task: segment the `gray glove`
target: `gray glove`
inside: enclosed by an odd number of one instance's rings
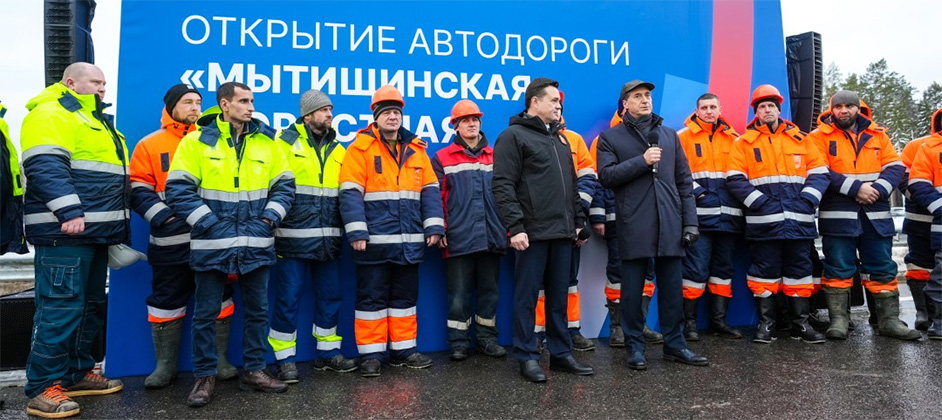
[[[697,226],[686,226],[683,228],[682,241],[683,247],[688,247],[695,243],[699,238],[699,231]]]

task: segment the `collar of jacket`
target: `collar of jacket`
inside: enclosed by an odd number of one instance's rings
[[[303,141],[308,142],[310,138],[308,128],[301,122],[297,122],[291,125],[282,132],[280,136],[281,140],[290,145],[294,145],[299,139]],[[336,141],[336,132],[331,126],[323,140],[325,140],[321,147],[328,145]]]
[[[932,135],[942,135],[942,108],[938,109],[933,115],[931,119],[931,127],[930,131]]]
[[[713,124],[707,123],[698,118],[695,113],[692,113],[685,122],[685,126],[693,133],[698,133],[702,131],[709,131],[713,130]],[[716,124],[719,126],[717,132],[721,131],[727,133],[733,138],[738,137],[738,134],[722,116],[718,116]]]
[[[747,125],[746,130],[740,137],[747,142],[752,143],[762,135],[774,135],[783,134],[791,137],[801,142],[805,136],[795,124],[787,120],[779,118],[779,124],[774,134],[769,129],[767,124],[760,124],[757,116]]]
[[[7,111],[7,109],[4,105],[0,104],[0,118],[4,118],[5,115]]]
[[[366,151],[375,142],[383,142],[382,137],[374,122],[369,125],[369,126],[358,131],[358,135],[354,142],[349,146]],[[409,146],[415,146],[423,149],[427,148],[427,143],[422,140],[403,126],[400,126],[398,133],[398,141],[403,145],[403,149]]]
[[[663,118],[656,114],[652,112],[650,115],[650,131],[654,131],[658,129],[661,125],[663,121]],[[632,120],[632,118],[623,118],[622,122],[626,127],[630,129],[629,131],[634,130],[640,135],[640,129]],[[647,145],[647,141],[642,137],[639,138]]]
[[[825,134],[830,134],[836,131],[844,131],[835,125],[833,113],[829,110],[826,110],[818,116],[818,129]],[[856,134],[859,134],[865,131],[880,132],[884,132],[886,129],[863,115],[858,113],[856,124]]]
[[[547,130],[547,126],[542,119],[534,115],[531,115],[524,111],[510,118],[509,125],[520,125],[531,130],[550,136],[558,135],[560,129],[560,125],[558,121],[551,122]]]
[[[469,147],[465,141],[456,133],[454,137],[453,146],[449,153],[466,153],[473,156],[477,156],[481,154],[484,149],[489,145],[485,135],[483,131],[479,131],[479,141],[473,149]]]
[[[161,128],[172,133],[176,136],[180,138],[184,137],[188,133],[198,128],[195,124],[184,124],[173,119],[171,115],[167,112],[165,107],[162,109]]]
[[[231,123],[223,120],[221,114],[215,114],[213,119],[207,118],[211,115],[204,115],[199,121],[201,132],[199,138],[201,142],[213,148],[220,138],[230,138]],[[246,130],[244,134],[246,138],[255,134],[260,134],[266,137],[270,140],[274,139],[275,132],[272,128],[255,118],[252,118],[247,124]],[[207,121],[209,123],[202,124]]]

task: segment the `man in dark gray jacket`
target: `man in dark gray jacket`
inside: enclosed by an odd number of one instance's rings
[[[572,342],[568,331],[567,314],[567,301],[569,274],[573,246],[581,246],[586,238],[578,239],[587,218],[582,209],[576,183],[576,175],[568,141],[560,132],[560,98],[557,81],[537,77],[528,85],[525,95],[527,110],[511,118],[509,127],[497,138],[494,149],[494,174],[492,188],[503,225],[509,230],[511,247],[516,251],[513,339],[514,353],[520,364],[521,374],[531,382],[546,382],[546,376],[539,364],[540,355],[534,331],[536,302],[541,289],[545,290],[547,346],[551,354],[550,369],[591,376],[593,369],[575,360],[572,355]]]
[[[685,254],[684,248],[698,239],[697,217],[689,166],[675,131],[662,125],[663,119],[652,112],[651,91],[656,87],[651,83],[635,80],[623,85],[620,98],[626,110],[623,122],[600,134],[597,154],[600,181],[604,187],[614,189],[619,253],[622,260],[621,323],[627,340],[628,366],[636,370],[646,370],[645,343],[643,333],[644,317],[640,306],[645,274],[649,261],[654,258],[658,297],[659,318],[664,338],[664,359],[700,366],[708,365],[708,358],[692,353],[683,337],[682,282],[682,258]]]

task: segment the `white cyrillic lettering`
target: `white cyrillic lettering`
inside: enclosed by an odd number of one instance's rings
[[[598,47],[599,43],[606,44],[610,42],[606,40],[593,40],[593,62],[594,64],[598,64]]]
[[[529,84],[531,80],[530,76],[524,75],[519,75],[512,78],[511,85],[514,91],[513,97],[510,99],[513,101],[517,101],[525,95],[526,88]]]
[[[497,38],[493,33],[486,32],[479,35],[476,42],[478,52],[482,57],[487,58],[494,58],[498,54],[499,50],[499,42]],[[482,48],[482,40],[484,37],[488,37],[492,40],[494,44],[494,48],[493,53],[489,54],[485,54]]]
[[[551,37],[551,61],[556,62],[556,55],[559,53],[564,53],[567,49],[567,42],[564,38],[556,37]],[[557,48],[557,40],[561,43],[562,47],[561,49]]]
[[[611,58],[612,56],[611,64],[613,65],[617,63],[622,53],[624,53],[625,59],[625,65],[628,66],[629,64],[629,50],[627,41],[624,42],[616,54],[615,47],[615,43],[614,40],[611,44]]]
[[[397,70],[390,79],[388,75],[388,70],[384,69],[381,69],[380,74],[380,85],[392,85],[401,91],[404,89],[405,72],[402,70]]]
[[[364,31],[360,34],[359,38],[356,38],[355,33],[355,28],[354,24],[350,24],[350,51],[355,51],[359,45],[363,42],[365,37],[368,41],[368,52],[373,52],[372,25],[368,25]]]
[[[228,74],[224,75],[219,63],[210,62],[208,66],[208,87],[209,91],[215,91],[216,87],[226,82],[243,82],[243,64],[233,64]]]
[[[283,71],[291,73],[291,91],[294,95],[300,93],[300,74],[308,71],[308,66],[302,66],[286,65],[283,67]]]
[[[199,45],[205,42],[210,37],[210,26],[208,21],[203,17],[199,15],[191,15],[184,20],[181,26],[181,31],[184,38],[188,43],[195,45]],[[189,23],[194,20],[197,20],[203,24],[204,35],[199,39],[195,39],[189,36]],[[225,37],[223,37],[223,45],[225,45]]]
[[[338,28],[342,28],[346,26],[346,24],[340,23],[324,23],[324,26],[329,27],[333,29],[333,51],[338,51]]]
[[[274,93],[281,93],[281,65],[273,65],[271,77],[271,85],[272,83],[271,92]]]
[[[394,31],[396,27],[384,26],[378,26],[378,52],[383,53],[395,53],[395,48],[386,48],[384,43],[388,42],[393,43],[395,38],[384,36],[384,31]]]
[[[267,29],[266,44],[269,49],[272,45],[272,40],[276,38],[281,38],[285,37],[288,33],[288,28],[287,24],[283,21],[279,20],[271,20],[271,19],[267,21]],[[281,31],[278,33],[273,33],[273,28],[276,24],[281,27]]]
[[[524,60],[522,56],[522,43],[521,36],[517,34],[506,34],[505,39],[505,45],[504,52],[501,57],[501,64],[504,65],[506,61],[513,60],[519,60],[521,66],[525,65],[524,64]],[[517,49],[516,56],[509,55],[510,51],[510,47],[512,44],[511,38],[515,38],[516,48]]]
[[[275,112],[273,115],[274,124],[267,124],[278,130],[280,130],[288,127],[298,119],[293,114],[284,112]]]
[[[428,139],[435,144],[439,143],[439,139],[432,120],[430,116],[422,115],[419,120],[416,130],[414,132],[419,138]]]
[[[532,36],[527,40],[526,47],[527,53],[531,60],[538,61],[542,61],[547,55],[549,51],[546,41],[542,37],[538,36]],[[532,47],[531,46],[534,40],[537,40],[542,46],[542,54],[539,56],[535,56],[532,51]]]
[[[441,141],[442,144],[446,144],[450,142],[455,133],[454,129],[451,127],[450,122],[451,118],[449,116],[444,118],[441,122],[441,127],[444,132],[444,135]]]
[[[212,19],[215,21],[221,21],[221,45],[227,45],[228,31],[228,22],[235,22],[237,19],[234,17],[220,17],[214,16]]]
[[[345,67],[340,69],[340,77],[341,95],[347,95],[368,96],[372,94],[372,92],[363,88],[362,83],[362,69],[358,68],[353,69],[354,71],[354,80],[352,89],[350,86],[349,73],[349,69]]]
[[[499,74],[492,74],[485,97],[486,100],[490,100],[496,95],[500,96],[501,99],[505,101],[509,100],[508,94],[502,76]]]
[[[455,34],[462,36],[462,57],[468,57],[468,36],[474,34],[473,32],[456,30]]]
[[[334,67],[327,68],[323,76],[320,76],[320,69],[317,67],[311,67],[311,88],[326,92],[331,95],[335,95],[337,91],[336,86],[336,68]],[[328,89],[324,89],[325,85],[327,85]]]
[[[259,120],[267,125],[270,125],[270,121],[267,116],[261,113],[256,111],[257,112],[253,112],[253,118],[255,118]]]
[[[434,31],[434,52],[436,56],[447,56],[453,52],[453,48],[451,44],[450,44],[452,37],[449,31],[436,29]],[[442,44],[447,47],[447,52],[441,52],[439,48]],[[444,39],[440,38],[440,34],[446,36]]]
[[[431,54],[427,41],[421,28],[417,28],[414,37],[410,46],[409,53],[411,55],[417,46],[418,46],[425,50],[427,56]],[[421,42],[418,41],[421,40]]]
[[[292,47],[295,49],[306,49],[311,48],[314,44],[314,39],[312,35],[308,33],[298,31],[297,25],[297,21],[292,21]],[[300,45],[298,41],[300,37],[305,37],[308,41],[306,45]],[[319,28],[319,23],[317,23],[317,24]]]
[[[442,86],[442,82],[447,79],[453,83],[457,83],[458,81],[457,77],[453,73],[449,72],[442,72],[435,75],[434,86],[436,95],[444,99],[450,99],[454,97],[458,94],[458,88],[451,88],[445,91]]]
[[[271,79],[266,75],[256,73],[256,64],[248,64],[247,67],[246,83],[251,89],[253,93],[259,93],[268,91],[271,86]],[[257,86],[256,81],[261,84]]]
[[[415,93],[416,88],[420,87],[424,88],[424,93],[423,97],[427,98],[431,98],[432,90],[432,77],[430,71],[421,72],[425,79],[421,80],[415,80],[415,71],[409,70],[407,73],[408,97],[417,97]]]
[[[257,19],[248,27],[246,27],[246,21],[243,17],[241,20],[241,38],[240,45],[245,47],[246,43],[246,34],[250,37],[258,47],[262,47],[262,44],[253,32],[255,27],[262,22],[262,19]]]
[[[345,143],[355,140],[357,129],[357,120],[353,115],[347,114],[336,114],[333,119],[335,129],[337,133],[336,138],[340,143]],[[344,129],[341,125],[343,122],[352,126],[350,129]]]
[[[581,38],[575,38],[570,45],[570,54],[574,61],[578,63],[584,63],[588,61],[591,55],[591,49],[587,41]],[[575,48],[576,44],[580,44],[584,45],[586,54],[584,59],[577,58]]]
[[[482,96],[478,90],[475,85],[480,78],[482,77],[482,73],[475,73],[469,80],[466,73],[460,73],[460,81],[461,97],[464,99],[468,99],[472,94],[475,99],[483,99]]]

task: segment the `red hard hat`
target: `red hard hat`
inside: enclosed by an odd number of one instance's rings
[[[784,100],[778,89],[773,86],[769,84],[764,84],[757,87],[753,92],[751,102],[751,106],[755,107],[757,103],[761,100],[765,99],[774,98],[779,106],[781,106]]]
[[[378,103],[388,101],[397,101],[403,108],[405,104],[401,93],[393,85],[384,85],[377,90],[373,95],[370,107],[373,111]]]
[[[483,116],[483,114],[475,103],[468,99],[464,99],[457,102],[453,107],[451,111],[451,124],[455,125],[457,120],[463,117],[474,116],[479,118]]]

